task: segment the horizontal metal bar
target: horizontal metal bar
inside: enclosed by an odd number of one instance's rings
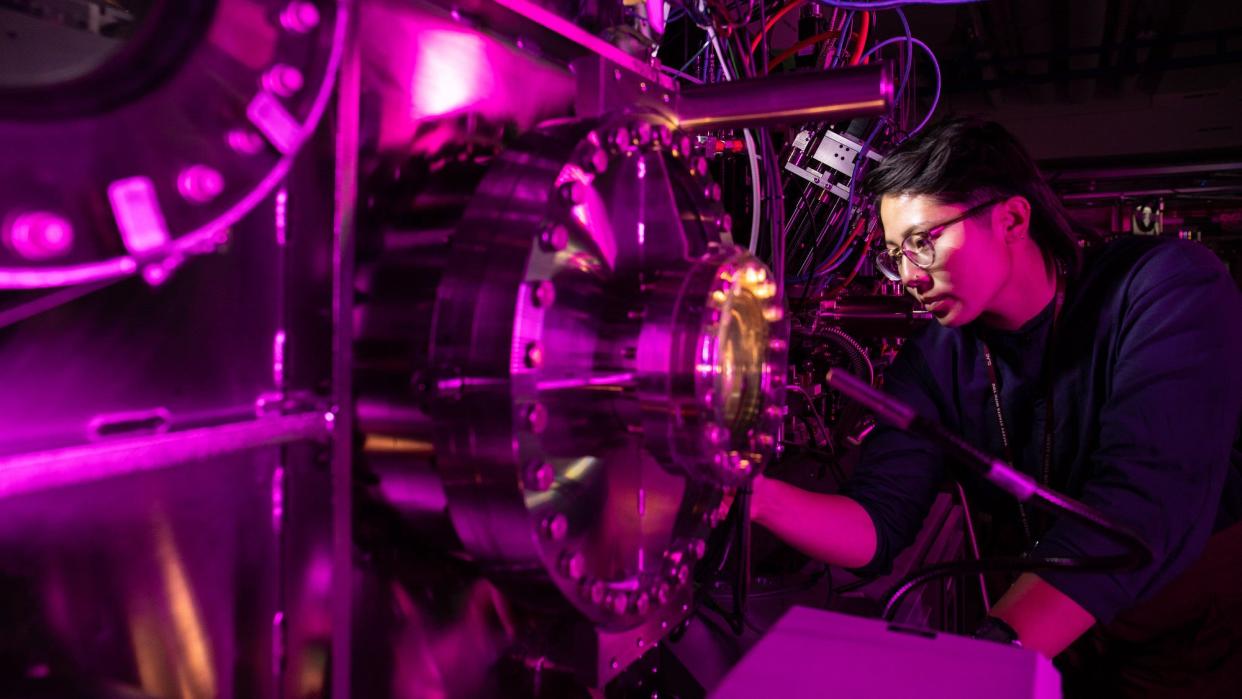
[[[1175,176],[1201,174],[1211,175],[1227,172],[1242,171],[1242,162],[1231,161],[1229,162],[1212,162],[1177,165],[1158,165],[1134,166],[1100,167],[1076,170],[1068,169],[1059,170],[1053,166],[1044,168],[1045,172],[1053,176],[1057,184],[1073,181],[1088,180],[1101,180]]]
[[[1242,193],[1242,182],[1234,185],[1170,188],[1159,188],[1071,193],[1061,195],[1061,199],[1066,202],[1161,196],[1221,194],[1228,193]]]
[[[720,129],[806,122],[819,120],[840,121],[886,113],[893,105],[894,88],[889,63],[878,63],[830,71],[810,71],[719,83],[685,89],[677,98],[674,111],[677,125],[688,130]]]
[[[0,457],[0,500],[24,494],[75,485],[79,485],[130,474],[157,470],[181,464],[196,463],[247,450],[306,440],[325,440],[331,433],[335,416],[330,413],[315,412],[261,418],[248,422],[133,438],[109,440],[93,444]]]

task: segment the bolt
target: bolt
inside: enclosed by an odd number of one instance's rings
[[[209,202],[221,194],[224,188],[224,177],[216,170],[206,165],[196,164],[183,169],[178,176],[177,181],[178,190],[185,199],[193,203],[201,204]]]
[[[287,30],[294,33],[305,33],[316,27],[320,21],[320,14],[318,8],[310,2],[300,1],[292,3],[285,8],[280,17],[281,25]]]
[[[545,535],[555,541],[561,541],[566,537],[568,530],[568,521],[566,516],[562,513],[558,513],[544,519],[543,526]]]
[[[542,231],[540,239],[541,247],[548,252],[555,252],[563,250],[568,244],[569,236],[569,232],[567,228],[561,225],[557,225]]]
[[[675,567],[672,574],[673,582],[678,585],[684,585],[690,580],[690,570],[688,565],[683,564]]]
[[[555,299],[555,289],[553,283],[548,280],[535,281],[532,296],[532,300],[535,306],[541,308],[546,308],[551,306]]]
[[[261,137],[255,132],[245,129],[237,129],[229,132],[227,136],[227,142],[231,149],[240,154],[245,155],[253,155],[259,153],[263,146],[263,142]]]
[[[299,92],[303,88],[304,80],[301,71],[294,67],[286,64],[276,64],[264,74],[262,81],[263,86],[269,91],[277,95],[287,97]]]
[[[662,95],[662,101],[667,104],[671,102],[671,96],[666,93]]]
[[[556,474],[554,466],[548,462],[537,462],[531,466],[531,484],[536,491],[546,491],[551,488],[555,481]]]
[[[644,81],[642,81],[639,86],[640,92],[644,93],[648,92],[649,88],[648,84]]]
[[[6,243],[14,253],[28,260],[42,260],[61,256],[71,249],[73,242],[73,226],[68,220],[54,213],[43,211],[36,211],[19,214],[12,220],[4,237]]]
[[[635,601],[635,609],[639,615],[646,615],[650,609],[650,598],[647,593],[643,592],[638,595]]]
[[[613,76],[615,81],[620,81],[622,78],[622,73],[620,69],[614,69]]]
[[[610,660],[610,668],[616,671],[619,667],[619,661],[615,657]]]
[[[589,164],[592,170],[597,174],[606,171],[609,163],[609,156],[603,149],[595,149],[592,153],[589,160]]]
[[[639,636],[636,640],[636,647],[641,648],[645,647],[645,642],[643,638]]]
[[[560,194],[563,200],[574,205],[581,204],[586,200],[586,186],[580,182],[576,181],[571,181],[561,186],[560,190]]]
[[[605,583],[600,580],[595,580],[588,585],[588,596],[593,605],[597,606],[602,604],[605,598],[607,589]]]
[[[728,439],[728,432],[722,426],[715,424],[708,424],[705,429],[705,435],[709,443],[715,445],[723,444]]]
[[[541,403],[535,402],[527,405],[523,411],[523,415],[527,428],[532,432],[536,434],[540,434],[546,429],[548,421],[548,413],[546,408]]]
[[[565,553],[562,557],[562,570],[570,579],[577,580],[581,578],[585,572],[585,559],[579,551],[578,553]]]
[[[618,615],[622,615],[625,614],[629,606],[629,594],[624,591],[617,591],[613,597],[611,603],[611,607],[613,612]]]
[[[627,127],[620,127],[613,133],[612,143],[618,148],[624,150],[628,149],[630,147],[632,137]]]
[[[524,362],[526,367],[532,369],[537,369],[542,366],[544,357],[541,345],[538,341],[532,341],[526,346]]]

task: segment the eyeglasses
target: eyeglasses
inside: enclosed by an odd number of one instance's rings
[[[924,231],[912,234],[906,237],[898,248],[878,252],[875,259],[877,267],[888,279],[901,282],[901,260],[903,256],[918,268],[927,270],[935,263],[935,250],[933,241],[948,227],[970,218],[1004,200],[1007,197],[998,197],[968,209],[953,218],[931,227]]]

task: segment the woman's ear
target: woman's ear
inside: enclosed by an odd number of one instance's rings
[[[1006,242],[1013,242],[1028,237],[1029,232],[1031,208],[1029,200],[1022,196],[1015,195],[999,203],[996,207],[996,212],[994,222],[1003,233]]]

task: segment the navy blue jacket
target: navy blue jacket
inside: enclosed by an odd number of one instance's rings
[[[1039,575],[1104,623],[1154,593],[1198,558],[1210,534],[1238,520],[1242,509],[1242,473],[1229,462],[1242,415],[1242,296],[1220,260],[1202,245],[1175,240],[1125,237],[1088,251],[1082,269],[1068,281],[1066,300],[1052,356],[1055,441],[1051,485],[1132,527],[1151,547],[1156,557],[1149,567],[1126,573],[1043,572]],[[1053,314],[1052,304],[1016,332],[1001,332],[975,324],[953,330],[933,324],[907,342],[885,375],[885,389],[994,455],[1004,454],[982,349],[985,340],[996,361],[1005,419],[1018,467],[1034,476],[1042,468],[1045,413],[1041,371]],[[877,527],[877,556],[862,572],[884,572],[915,537],[946,474],[944,456],[927,441],[886,426],[876,429],[864,444],[860,462],[845,492],[864,507]],[[1060,519],[1038,532],[1034,556],[1086,556],[1118,552],[1118,545],[1085,525]],[[968,474],[962,479],[977,506],[999,518],[1016,518],[1017,510],[1004,495]]]

